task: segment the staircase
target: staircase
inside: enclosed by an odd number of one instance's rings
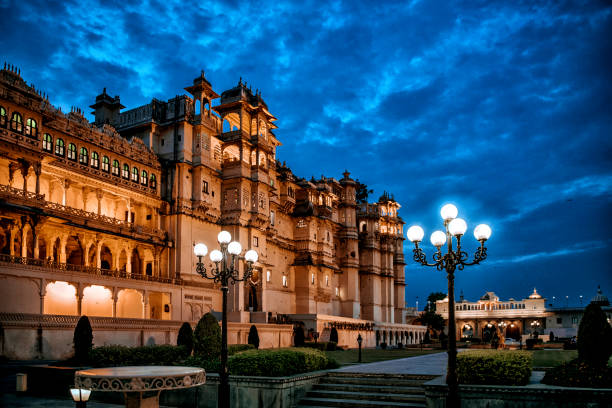
[[[401,407],[422,408],[426,407],[426,401],[424,391],[420,385],[436,377],[427,375],[407,375],[330,372],[315,385],[298,404],[297,408],[314,407]]]

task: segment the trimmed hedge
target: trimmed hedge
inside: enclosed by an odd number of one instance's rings
[[[194,347],[193,354],[204,359],[212,360],[220,355],[221,345],[221,330],[218,322],[214,316],[210,313],[206,313],[199,321],[194,331]]]
[[[178,364],[188,356],[187,350],[184,346],[162,345],[135,347],[129,347],[117,345],[106,346],[96,347],[91,350],[89,354],[89,359],[92,366],[97,367],[122,366],[149,365],[174,365]]]
[[[571,361],[546,371],[545,375],[541,382],[545,384],[552,385],[574,387],[597,388],[612,388],[612,367],[593,365],[579,359],[575,359]]]
[[[467,351],[458,354],[457,359],[458,380],[460,384],[512,385],[523,385],[527,384],[531,375],[532,363],[532,358],[531,353],[523,351],[476,350],[478,351]]]
[[[275,377],[287,376],[307,372],[337,367],[339,365],[334,360],[329,358],[322,352],[314,349],[306,348],[286,348],[279,349],[251,350],[236,354],[229,358],[228,362],[230,374],[237,375]]]
[[[323,351],[334,351],[338,349],[337,344],[334,342],[312,342],[308,341],[310,342],[305,342],[304,347],[306,347],[316,349]]]
[[[74,359],[82,363],[86,362],[89,354],[93,346],[93,334],[90,322],[87,316],[83,315],[79,319],[74,331],[73,338],[74,349],[75,351]]]
[[[228,346],[228,355],[231,356],[233,355],[244,351],[256,349],[256,347],[252,344],[234,344]]]
[[[194,342],[194,338],[193,331],[191,326],[188,322],[184,322],[181,326],[178,333],[177,340],[177,346],[184,346],[187,350],[188,354],[190,355],[193,349]]]

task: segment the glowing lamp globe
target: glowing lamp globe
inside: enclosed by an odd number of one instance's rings
[[[452,204],[445,204],[441,209],[441,213],[440,211],[441,216],[444,221],[449,221],[456,218],[458,214],[458,211],[456,207]]]
[[[439,248],[446,243],[446,235],[444,232],[440,231],[436,231],[431,234],[430,240],[433,246]]]
[[[78,402],[87,402],[89,399],[91,392],[91,390],[87,389],[71,388],[70,390],[73,401]]]
[[[225,231],[221,231],[218,235],[218,242],[222,244],[228,244],[231,240],[231,235],[229,232]]]
[[[233,255],[238,255],[241,253],[242,249],[240,242],[234,241],[228,245],[228,252]]]
[[[412,226],[408,229],[407,234],[407,236],[410,241],[416,243],[421,242],[424,236],[424,230],[419,226]]]
[[[201,257],[205,256],[208,252],[207,246],[206,245],[202,243],[197,243],[194,248],[194,252],[196,256]]]
[[[256,251],[254,250],[250,250],[246,252],[245,256],[245,260],[248,262],[253,262],[251,263],[257,262],[258,258],[258,255]]]
[[[451,235],[455,236],[459,236],[464,235],[467,229],[467,225],[465,221],[463,219],[459,218],[455,218],[448,224],[448,228]]]
[[[484,224],[479,224],[474,230],[474,234],[475,238],[479,241],[484,241],[488,239],[491,235],[492,232],[490,227],[488,225]]]
[[[210,254],[210,260],[213,262],[219,262],[222,260],[223,256],[220,250],[212,250]]]

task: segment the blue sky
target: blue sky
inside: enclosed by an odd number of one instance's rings
[[[487,263],[457,273],[456,289],[472,300],[491,289],[503,298],[527,296],[535,286],[544,297],[569,298],[569,304],[578,304],[578,296],[593,297],[598,284],[612,297],[612,188],[612,9],[603,2],[386,1],[368,2],[317,1],[197,2],[149,1],[139,5],[124,1],[0,1],[0,43],[3,59],[20,67],[24,78],[49,94],[54,105],[88,107],[104,86],[128,108],[181,94],[203,68],[218,93],[235,85],[240,77],[259,90],[278,121],[277,135],[283,144],[277,155],[300,176],[340,176],[344,168],[375,190],[374,200],[387,189],[402,206],[400,214],[408,225],[420,223],[428,234],[442,226],[438,211],[445,202],[454,202],[470,227],[485,221],[493,227]],[[417,295],[422,302],[430,292],[447,290],[444,274],[412,263],[407,243],[407,303],[413,306]],[[465,244],[470,253],[477,247],[469,229]]]

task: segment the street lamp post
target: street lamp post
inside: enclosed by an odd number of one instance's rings
[[[360,364],[362,361],[362,343],[363,339],[360,333],[359,333],[357,338],[358,346],[359,346],[358,361]]]
[[[230,405],[230,396],[229,375],[227,362],[228,358],[227,329],[227,295],[230,281],[233,285],[234,282],[246,280],[252,275],[253,265],[257,261],[258,257],[257,251],[249,250],[241,257],[242,248],[240,243],[236,241],[231,242],[231,236],[229,232],[225,231],[221,231],[218,235],[218,240],[221,250],[213,250],[210,254],[210,259],[215,265],[208,273],[201,259],[208,253],[208,249],[205,244],[201,243],[196,244],[194,248],[194,252],[198,259],[196,267],[196,272],[203,277],[214,281],[221,284],[222,298],[222,335],[220,381],[218,391],[218,408],[228,408]],[[246,266],[242,278],[239,278],[238,260],[245,260]]]
[[[474,230],[474,235],[481,245],[475,252],[473,261],[468,262],[468,254],[461,247],[461,238],[467,230],[467,224],[463,219],[457,218],[458,210],[453,204],[447,204],[440,209],[446,232],[436,231],[431,234],[431,243],[438,249],[433,255],[433,263],[428,263],[426,255],[419,245],[424,236],[424,230],[419,226],[411,226],[407,232],[408,239],[414,243],[413,257],[414,261],[425,266],[436,267],[438,271],[446,270],[448,282],[449,315],[448,320],[449,341],[448,348],[448,362],[446,382],[449,388],[449,393],[447,399],[447,407],[459,407],[459,402],[456,355],[457,357],[455,310],[454,287],[454,273],[456,269],[463,270],[465,266],[478,264],[487,258],[487,250],[484,244],[491,234],[491,228],[485,224],[478,225]],[[440,248],[447,242],[447,250],[444,255]],[[453,248],[453,236],[456,241],[456,249]]]

